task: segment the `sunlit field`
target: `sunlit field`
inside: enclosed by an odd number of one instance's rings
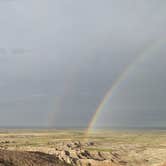
[[[0,147],[5,150],[20,151],[22,152],[25,151],[43,152],[49,154],[56,154],[60,151],[62,152],[66,150],[70,153],[79,150],[75,147],[68,149],[64,146],[71,144],[79,143],[81,151],[85,150],[91,153],[91,159],[87,158],[86,157],[82,159],[78,158],[78,160],[84,160],[85,166],[88,162],[95,165],[95,161],[99,165],[103,165],[107,161],[108,165],[111,164],[131,166],[139,166],[143,165],[150,166],[159,166],[163,164],[166,160],[166,135],[165,131],[135,131],[131,130],[125,131],[120,130],[116,131],[102,130],[97,130],[92,133],[85,134],[84,130],[24,130],[26,129],[20,130],[13,129],[11,130],[1,130],[0,135]],[[105,160],[100,161],[96,159],[97,153],[102,153],[107,156]],[[67,162],[72,165],[73,163]],[[67,165],[66,160],[64,160]]]

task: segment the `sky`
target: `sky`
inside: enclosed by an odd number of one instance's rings
[[[124,70],[129,65],[136,59],[145,48],[154,42],[165,38],[166,20],[166,4],[165,0],[153,0],[149,1],[145,0],[128,0],[124,1],[118,0],[94,0],[90,1],[62,0],[0,0],[0,126],[4,126],[31,127],[35,126],[44,127],[50,126],[57,127],[86,127],[90,121],[92,116],[108,90],[110,89],[114,82]],[[142,117],[148,113],[142,103],[146,100],[137,101],[142,95],[146,98],[150,96],[148,104],[154,103],[154,99],[158,103],[162,97],[163,103],[166,96],[163,92],[165,81],[164,76],[160,70],[145,64],[149,62],[155,62],[154,65],[162,69],[163,73],[166,69],[163,60],[164,51],[157,50],[158,55],[144,62],[144,68],[136,67],[138,78],[142,77],[140,87],[146,88],[143,83],[150,76],[143,73],[147,70],[154,71],[157,80],[154,89],[162,84],[161,89],[158,91],[157,96],[162,96],[153,98],[152,95],[135,94],[135,104],[129,110],[129,106],[131,102],[130,97],[125,96],[126,102],[121,102],[124,92],[123,85],[121,93],[118,90],[113,101],[108,101],[110,106],[100,115],[102,125],[106,116],[106,124],[114,124],[111,120],[114,116],[117,125],[123,125],[131,119],[131,109],[133,117],[137,119],[137,115],[139,111]],[[156,109],[161,110],[152,114],[148,124],[153,126],[163,124],[163,117],[166,117],[165,108],[165,104],[162,109],[154,104]],[[129,79],[127,89],[127,93],[133,93],[133,83],[137,76],[134,74],[130,74],[133,79]],[[147,125],[147,119],[139,118],[138,123]],[[117,107],[117,104],[119,109],[115,109],[113,116],[107,113],[111,109]],[[125,110],[126,119],[122,119],[122,110]],[[156,113],[158,119],[155,121]],[[156,62],[155,57],[159,57]],[[129,121],[129,125],[134,125]],[[149,91],[151,94],[151,87]]]

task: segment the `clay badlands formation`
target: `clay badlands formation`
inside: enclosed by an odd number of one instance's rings
[[[70,165],[75,166],[166,166],[162,164],[166,163],[166,136],[165,131],[109,131],[95,132],[85,136],[84,132],[80,130],[44,130],[40,131],[36,130],[12,130],[8,131],[0,131],[0,166],[62,166],[66,166]]]

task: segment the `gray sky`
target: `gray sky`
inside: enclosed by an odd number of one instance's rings
[[[56,126],[86,126],[91,118],[97,107],[107,91],[112,85],[113,81],[123,72],[124,68],[134,60],[140,53],[147,46],[152,42],[165,36],[166,22],[166,4],[165,0],[133,0],[128,0],[124,1],[116,0],[94,0],[90,1],[66,0],[0,0],[0,100],[0,126],[45,126],[49,125]],[[132,112],[137,114],[135,110],[141,110],[142,115],[146,114],[141,102]],[[121,108],[116,113],[118,124],[123,124],[123,120],[117,117],[121,115]],[[162,84],[164,75],[157,75],[157,84]],[[163,59],[159,60],[155,65],[160,66]],[[164,107],[160,113],[158,110],[158,116],[163,115]],[[126,115],[130,115],[130,110],[126,108]],[[141,123],[146,125],[144,118]],[[150,97],[149,104],[153,102]],[[163,99],[166,97],[161,93]],[[154,116],[152,121],[155,122]],[[158,101],[158,97],[154,100]]]

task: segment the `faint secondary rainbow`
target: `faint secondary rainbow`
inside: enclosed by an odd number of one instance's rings
[[[160,47],[161,43],[163,43],[163,39],[155,41],[149,43],[141,52],[133,62],[126,67],[120,75],[115,81],[112,85],[110,89],[108,90],[103,99],[100,103],[92,117],[90,121],[86,131],[85,134],[86,134],[90,133],[94,126],[101,112],[110,98],[111,98],[114,91],[118,88],[122,81],[123,82],[125,80],[129,73],[133,70],[137,63],[138,63],[145,60],[148,56],[150,56],[153,51]]]
[[[76,66],[71,66],[70,71],[71,74],[68,74],[65,79],[65,83],[66,81],[63,91],[64,92],[60,95],[62,96],[54,96],[54,97],[53,101],[54,99],[55,106],[54,110],[50,110],[47,117],[47,126],[50,127],[56,127],[56,122],[59,117],[60,119],[60,114],[63,110],[63,104],[65,104],[65,98],[69,97],[71,93],[75,91],[75,84],[77,84],[77,79],[81,70],[81,69],[77,67],[79,66],[74,67]],[[91,58],[89,58],[90,61],[94,59],[96,55],[95,54],[91,54]],[[87,59],[85,59],[86,61],[87,63]]]

